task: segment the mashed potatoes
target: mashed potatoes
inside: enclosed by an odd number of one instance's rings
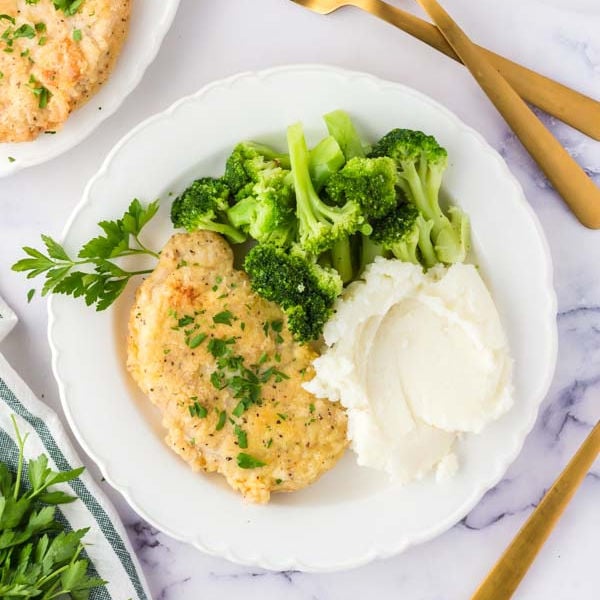
[[[480,432],[486,425],[506,412],[512,406],[512,361],[496,307],[475,266],[458,264],[447,268],[439,266],[425,274],[419,266],[392,260],[379,259],[366,270],[365,279],[349,286],[336,308],[336,314],[325,328],[324,335],[328,350],[314,362],[316,377],[304,386],[315,395],[341,401],[348,411],[349,423],[348,434],[360,464],[387,471],[394,480],[406,482],[423,477],[433,469],[448,477],[458,466],[452,448],[458,435],[464,432]]]

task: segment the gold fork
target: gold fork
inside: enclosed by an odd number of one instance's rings
[[[600,141],[600,102],[599,102],[484,48],[478,47],[523,99],[595,139]],[[297,4],[323,15],[329,14],[343,7],[353,6],[377,16],[457,61],[461,60],[437,28],[429,23],[407,12],[392,6],[381,0],[291,0]]]

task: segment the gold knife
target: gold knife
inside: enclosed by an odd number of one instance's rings
[[[598,422],[568,465],[550,489],[473,596],[471,600],[507,600],[511,598],[532,563],[591,467],[600,453],[600,422]]]

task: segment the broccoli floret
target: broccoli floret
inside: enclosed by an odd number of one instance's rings
[[[296,213],[298,221],[299,235],[299,243],[304,250],[315,256],[329,249],[338,241],[359,230],[370,234],[370,228],[366,222],[359,205],[354,202],[348,202],[342,207],[330,206],[321,200],[314,188],[309,171],[309,156],[301,122],[288,127],[287,137],[296,199]]]
[[[234,195],[248,195],[252,186],[258,181],[263,170],[279,167],[289,169],[289,157],[285,154],[278,153],[268,146],[249,141],[238,143],[227,160],[223,179]]]
[[[399,177],[398,184],[402,189],[409,201],[417,207],[427,222],[432,221],[432,238],[435,252],[439,261],[450,264],[464,261],[469,250],[469,229],[467,216],[458,209],[454,208],[450,219],[444,214],[439,204],[439,194],[443,174],[447,165],[447,151],[441,147],[433,136],[429,136],[421,132],[403,129],[394,129],[387,134],[374,146],[370,156],[375,157],[389,156],[396,161]]]
[[[309,169],[312,182],[316,192],[320,191],[332,175],[338,172],[344,165],[345,161],[345,157],[338,143],[333,136],[329,136],[320,141],[309,153]]]
[[[240,200],[228,210],[228,216],[232,224],[236,227],[247,233],[253,238],[261,243],[271,243],[281,246],[288,246],[294,241],[296,230],[296,222],[294,208],[294,195],[291,175],[289,171],[278,167],[263,170],[258,176],[260,180],[252,186],[250,195]]]
[[[344,110],[337,110],[327,114],[323,117],[329,132],[337,141],[341,148],[347,161],[355,157],[364,157],[366,153],[361,140],[349,115]]]
[[[367,218],[378,218],[394,209],[397,204],[397,198],[396,183],[398,178],[395,161],[390,157],[367,158],[356,157],[349,160],[343,168],[329,179],[326,186],[327,194],[335,204],[341,205],[349,201],[357,202]]]
[[[306,342],[318,339],[332,312],[332,306],[342,290],[342,283],[336,271],[318,264],[300,250],[294,247],[289,252],[269,244],[259,244],[249,251],[245,259],[244,267],[250,278],[252,289],[263,298],[277,303],[288,317],[288,326],[297,341]]]
[[[195,231],[200,229],[213,231],[224,235],[233,243],[242,243],[247,237],[229,222],[226,214],[230,192],[229,188],[222,180],[206,177],[195,181],[173,202],[171,210],[171,219],[174,227],[183,228],[189,231]]]
[[[431,230],[433,225],[433,221],[426,221],[415,206],[410,203],[406,202],[399,205],[397,209],[377,220],[372,221],[373,232],[370,238],[373,243],[378,245],[385,251],[391,252],[399,260],[416,264],[422,263],[428,269],[438,262],[431,242]]]

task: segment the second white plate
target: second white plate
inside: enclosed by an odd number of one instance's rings
[[[83,447],[98,464],[107,480],[123,494],[134,509],[157,528],[202,550],[238,562],[282,570],[329,571],[357,566],[436,536],[460,520],[499,479],[517,455],[533,423],[552,376],[556,358],[556,305],[549,252],[538,221],[502,158],[475,132],[442,106],[415,90],[366,75],[326,67],[298,66],[240,75],[211,85],[137,127],[117,145],[87,189],[66,230],[65,247],[72,252],[97,233],[97,221],[120,216],[134,196],[147,202],[161,196],[162,210],[145,237],[150,246],[159,248],[172,232],[168,216],[171,193],[176,193],[197,176],[222,173],[227,152],[242,138],[282,145],[287,124],[303,120],[312,142],[325,134],[320,115],[340,107],[352,114],[365,140],[375,140],[395,126],[421,129],[436,136],[448,150],[450,159],[443,190],[471,216],[476,256],[498,306],[515,359],[515,407],[480,435],[464,436],[458,447],[461,469],[453,480],[439,484],[432,478],[404,487],[390,484],[383,475],[357,466],[351,452],[316,484],[295,494],[276,495],[268,506],[247,505],[217,477],[195,474],[165,446],[159,416],[130,380],[123,364],[127,316],[134,291],[131,287],[114,308],[98,314],[71,298],[53,297],[49,304],[49,336],[53,354],[53,364],[67,418]]]
[[[177,11],[180,0],[165,0],[156,2],[140,1],[133,2],[129,34],[115,67],[108,80],[88,102],[71,115],[61,130],[54,135],[41,135],[34,141],[15,144],[4,143],[0,144],[0,178],[15,173],[24,168],[40,164],[58,156],[80,143],[117,110],[126,97],[132,92],[141,80],[146,69],[154,59]]]

